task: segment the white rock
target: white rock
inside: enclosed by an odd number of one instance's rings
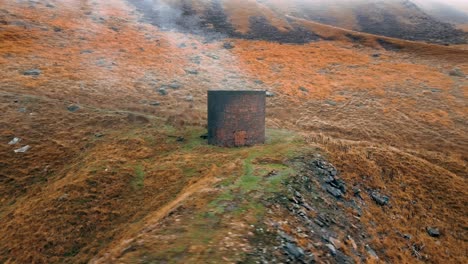
[[[24,153],[28,151],[31,147],[32,146],[27,145],[23,147],[18,149],[14,150],[15,153]]]
[[[21,141],[21,139],[17,137],[13,138],[8,144],[10,145],[14,145]]]

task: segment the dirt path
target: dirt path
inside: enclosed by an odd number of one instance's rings
[[[215,183],[220,180],[215,176],[220,172],[220,168],[213,164],[210,170],[203,178],[188,186],[180,192],[180,193],[176,198],[148,216],[142,221],[145,224],[138,224],[138,227],[129,228],[129,231],[120,238],[117,243],[113,243],[104,255],[91,260],[90,263],[93,264],[106,263],[113,262],[127,252],[130,244],[141,237],[146,233],[157,227],[158,223],[166,217],[177,208],[182,205],[184,201],[191,197],[196,193],[202,192],[210,188]],[[128,240],[127,236],[133,237]],[[138,235],[134,236],[136,232]],[[142,230],[141,227],[145,227]]]

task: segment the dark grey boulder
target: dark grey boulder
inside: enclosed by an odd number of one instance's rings
[[[223,48],[228,49],[233,49],[235,47],[233,43],[229,42],[225,42],[223,45]]]
[[[286,243],[286,245],[284,247],[285,250],[288,254],[296,259],[300,259],[304,257],[304,250],[301,248],[291,243]]]
[[[193,69],[187,69],[184,71],[188,74],[197,75],[199,72],[197,70]]]
[[[23,75],[30,76],[38,76],[42,73],[41,70],[37,69],[30,69],[25,71],[24,70]]]
[[[450,76],[461,77],[465,77],[465,75],[460,68],[456,68],[452,69],[449,73]]]
[[[390,198],[384,195],[381,195],[380,193],[376,191],[372,191],[370,194],[371,198],[379,205],[382,206],[388,205]]]
[[[77,105],[74,104],[70,105],[67,107],[67,109],[70,113],[71,112],[76,112],[81,108]]]
[[[178,89],[182,87],[182,85],[176,82],[174,82],[168,85],[170,87],[168,88],[174,89]]]
[[[168,94],[166,89],[164,88],[159,88],[158,91],[159,94],[164,96]]]
[[[428,234],[432,237],[440,237],[440,230],[437,228],[431,227],[427,227],[426,230]]]
[[[339,189],[329,185],[326,186],[326,191],[332,195],[337,198],[341,198],[343,196],[343,192]]]

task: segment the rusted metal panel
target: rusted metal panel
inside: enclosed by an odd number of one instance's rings
[[[265,91],[227,91],[222,90],[218,91],[208,91],[208,143],[214,145],[229,147],[233,147],[248,146],[258,144],[263,144],[265,141],[265,115],[266,95]]]

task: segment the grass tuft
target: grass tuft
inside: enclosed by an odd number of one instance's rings
[[[145,173],[144,168],[141,164],[139,165],[137,165],[134,170],[135,176],[131,183],[132,187],[135,189],[142,189],[144,186]]]

